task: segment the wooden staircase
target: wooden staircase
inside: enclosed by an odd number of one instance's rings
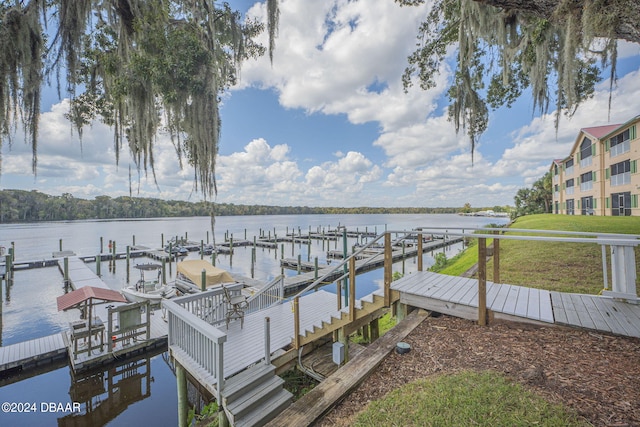
[[[352,321],[349,317],[349,308],[347,307],[333,313],[329,316],[319,320],[313,326],[312,330],[301,331],[300,346],[307,344],[316,340],[343,327],[349,327],[352,331],[381,316],[381,311],[386,311],[387,309],[384,304],[384,297],[383,290],[379,290],[356,301],[355,308],[355,317]]]
[[[262,426],[279,414],[284,409],[290,405],[293,395],[283,388],[284,381],[275,374],[275,367],[270,364],[260,363],[226,380],[221,395],[225,412],[231,425],[237,427],[243,427]]]

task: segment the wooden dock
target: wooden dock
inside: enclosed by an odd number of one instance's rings
[[[602,296],[553,292],[520,286],[487,282],[487,307],[495,317],[507,320],[563,325],[588,329],[625,336],[640,337],[640,305],[630,304]],[[391,289],[399,292],[399,299],[401,303],[471,320],[478,320],[478,281],[474,279],[446,275],[430,272],[415,272],[391,283]]]
[[[67,358],[67,349],[61,332],[44,337],[30,340],[6,346],[0,347],[0,374],[5,375],[20,372],[27,369],[33,368]]]
[[[108,353],[108,347],[111,343],[108,336],[104,338],[105,346],[103,351],[94,350],[90,356],[85,352],[81,352],[75,360],[69,356],[70,343],[68,330],[43,337],[6,346],[0,347],[0,375],[5,376],[32,369],[63,360],[70,360],[73,368],[79,371],[111,363],[115,357],[126,358],[163,346],[166,348],[168,327],[162,316],[162,310],[156,310],[151,317],[151,336],[149,341],[143,340],[137,342],[119,343]]]

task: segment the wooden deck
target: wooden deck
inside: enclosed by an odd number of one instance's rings
[[[291,344],[294,333],[293,313],[290,302],[286,302],[262,311],[246,315],[242,330],[239,320],[231,321],[228,331],[223,324],[219,329],[227,333],[227,341],[224,345],[224,378],[232,376],[264,358],[264,317],[270,317],[270,348],[272,353]],[[313,331],[313,325],[318,323],[318,319],[327,318],[336,311],[337,300],[335,294],[320,290],[300,298],[301,331],[308,329]]]
[[[640,337],[640,306],[619,301],[606,297],[592,295],[561,293],[512,285],[487,282],[487,307],[496,318],[537,323],[549,323],[595,330],[625,336]],[[472,320],[477,320],[478,296],[478,281],[474,279],[443,275],[431,272],[415,272],[391,283],[391,289],[400,292],[400,302],[418,307]]]

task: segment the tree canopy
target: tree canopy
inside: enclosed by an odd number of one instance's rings
[[[551,172],[547,172],[544,176],[534,182],[531,188],[520,188],[514,198],[515,204],[515,208],[514,216],[516,217],[529,214],[550,213],[551,211],[553,197],[552,194],[552,179]]]
[[[490,108],[509,106],[527,89],[532,92],[534,107],[544,114],[552,104],[556,109],[556,128],[562,111],[572,115],[580,103],[591,96],[603,70],[610,66],[611,85],[616,79],[617,39],[640,43],[640,2],[633,0],[431,0],[432,7],[419,29],[417,50],[409,57],[409,64],[403,77],[405,89],[417,81],[424,90],[435,86],[435,77],[452,49],[456,48],[456,62],[453,80],[448,92],[450,100],[449,117],[455,124],[456,132],[464,128],[470,138],[472,153],[477,139],[487,128]],[[422,5],[426,0],[395,0],[402,6]]]
[[[168,132],[173,140],[178,157],[194,167],[196,185],[207,196],[215,193],[215,164],[221,125],[218,107],[220,93],[236,82],[241,63],[248,58],[264,54],[266,48],[255,42],[255,38],[264,28],[264,23],[245,20],[226,3],[217,4],[213,1],[163,0],[4,0],[0,2],[0,143],[11,140],[20,122],[33,151],[32,169],[35,174],[37,169],[38,128],[42,86],[52,82],[57,83],[58,93],[72,99],[68,117],[81,136],[84,127],[97,117],[114,128],[116,157],[126,142],[139,171],[154,170],[153,146],[158,132]],[[277,0],[267,0],[270,56],[273,50],[278,18]]]

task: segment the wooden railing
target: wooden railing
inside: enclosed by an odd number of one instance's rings
[[[168,333],[168,345],[173,357],[182,365],[192,372],[202,370],[207,374],[215,379],[217,395],[216,400],[221,403],[221,394],[224,384],[224,365],[223,361],[224,349],[223,345],[227,338],[226,334],[187,310],[185,306],[180,305],[177,300],[162,300],[162,307],[167,310]]]

